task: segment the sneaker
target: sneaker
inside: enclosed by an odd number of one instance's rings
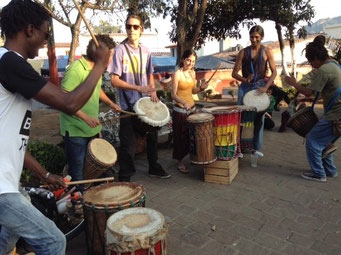
[[[330,143],[330,145],[329,143],[323,151],[322,158],[323,159],[325,158],[337,150],[337,148],[333,143]]]
[[[300,176],[303,178],[309,180],[321,182],[326,182],[326,180],[327,182],[326,177],[321,177],[316,175],[315,173],[311,172],[308,172],[304,173]]]
[[[149,171],[148,174],[150,177],[155,177],[163,179],[167,179],[171,177],[172,176],[163,169],[161,169],[155,172]]]
[[[259,157],[264,157],[264,155],[261,151],[255,150],[253,154],[257,155]]]
[[[335,174],[327,174],[329,173],[326,174],[328,178],[329,177],[334,178],[338,176],[338,175],[337,171]]]

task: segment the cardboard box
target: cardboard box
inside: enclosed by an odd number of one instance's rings
[[[210,164],[206,165],[205,165],[204,169],[205,175],[204,179],[206,183],[207,182],[223,184],[227,185],[232,183],[233,180],[236,176],[238,172],[239,166],[238,162],[239,164],[238,158],[235,158],[228,161],[220,160],[218,160]]]

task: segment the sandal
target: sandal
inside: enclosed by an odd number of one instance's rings
[[[177,168],[181,173],[188,174],[189,172],[189,170],[185,167],[177,167]]]

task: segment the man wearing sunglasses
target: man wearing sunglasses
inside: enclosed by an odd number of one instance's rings
[[[110,51],[106,46],[101,45],[96,50],[94,67],[85,81],[76,89],[69,93],[65,93],[60,89],[40,76],[27,61],[27,59],[36,57],[40,48],[44,46],[48,37],[48,26],[49,14],[42,6],[30,0],[13,0],[2,9],[0,15],[0,24],[1,36],[5,38],[5,46],[0,48],[0,181],[0,223],[1,227],[0,238],[0,254],[10,254],[20,236],[34,249],[35,254],[39,255],[46,254],[64,255],[66,246],[65,236],[52,221],[47,218],[28,201],[19,191],[19,182],[23,167],[28,168],[53,190],[59,189],[66,186],[62,177],[47,172],[32,156],[26,149],[31,124],[32,106],[32,98],[42,103],[69,114],[75,114],[88,100],[92,94],[98,81],[105,70],[109,61]]]
[[[128,111],[133,111],[133,106],[142,96],[149,95],[154,103],[159,100],[156,94],[153,73],[153,69],[151,59],[151,55],[149,51],[144,45],[140,44],[140,38],[143,31],[143,23],[141,18],[136,15],[129,15],[126,21],[126,25],[127,38],[121,44],[116,47],[113,60],[107,69],[111,75],[111,81],[113,86],[119,88],[119,96],[121,108]],[[119,136],[120,140],[119,159],[118,157],[120,167],[119,176],[119,181],[130,181],[131,176],[136,172],[134,162],[134,158],[137,145],[137,130],[134,126],[135,118],[121,118]],[[147,155],[149,166],[148,176],[166,179],[171,176],[157,162],[158,158],[157,147],[157,130],[147,133]]]

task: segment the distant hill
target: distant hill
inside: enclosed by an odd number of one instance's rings
[[[319,33],[323,31],[325,26],[326,27],[332,25],[341,24],[341,16],[336,17],[332,18],[321,19],[314,23],[310,26],[305,26],[305,28],[309,34]]]

